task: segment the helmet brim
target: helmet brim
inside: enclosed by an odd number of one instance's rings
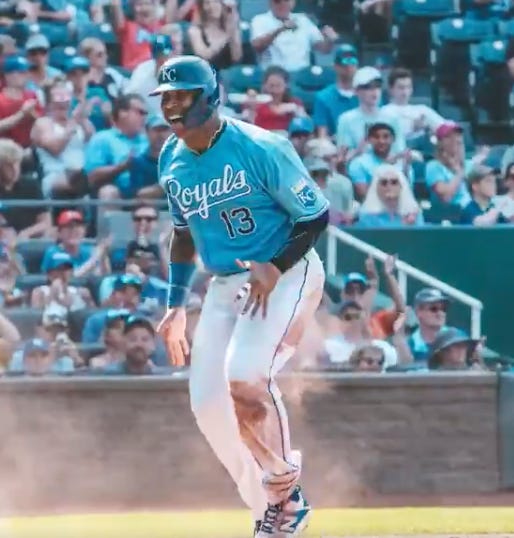
[[[179,83],[167,83],[161,84],[151,92],[150,91],[149,96],[153,96],[160,95],[165,92],[169,91],[186,90],[200,90],[204,87],[197,84],[195,84],[184,82]]]

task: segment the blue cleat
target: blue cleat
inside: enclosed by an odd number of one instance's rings
[[[302,495],[301,488],[297,486],[287,501],[274,505],[269,505],[265,513],[259,529],[254,538],[290,538],[300,536],[301,532],[307,527],[311,514],[311,508]]]

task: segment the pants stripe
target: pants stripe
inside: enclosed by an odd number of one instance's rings
[[[309,265],[309,261],[304,256],[305,266],[303,280],[299,290],[298,297],[293,308],[293,310],[285,329],[279,342],[275,349],[272,359],[269,371],[268,384],[268,391],[271,396],[273,403],[277,413],[280,430],[282,450],[282,458],[286,461],[284,430],[282,423],[282,417],[277,402],[273,393],[272,386],[273,381],[272,374],[275,360],[278,354],[278,352],[296,314],[298,306],[302,298],[304,289],[307,279]]]

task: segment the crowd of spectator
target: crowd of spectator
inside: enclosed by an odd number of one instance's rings
[[[331,223],[347,227],[416,227],[454,223],[479,227],[514,223],[514,148],[499,154],[487,146],[467,147],[465,126],[415,98],[416,72],[404,66],[363,62],[356,39],[341,22],[349,9],[329,0],[316,2],[318,13],[295,11],[295,0],[253,1],[262,8],[246,21],[241,14],[248,0],[37,0],[22,0],[0,11],[0,361],[6,373],[168,373],[165,347],[153,328],[166,307],[167,246],[172,232],[157,174],[158,153],[171,131],[160,112],[159,98],[147,95],[157,84],[157,71],[168,58],[190,52],[209,60],[220,76],[223,114],[278,132],[289,138],[311,174],[331,203]],[[341,283],[342,295],[334,304],[327,296],[319,309],[317,320],[300,348],[295,368],[330,367],[352,370],[383,371],[413,364],[422,368],[481,368],[481,344],[445,322],[450,299],[433,289],[420,290],[413,304],[418,329],[409,333],[408,310],[397,286],[393,257],[384,265],[384,276],[394,307],[375,311],[379,274],[370,259],[365,274],[349,273]],[[395,5],[392,0],[365,0],[354,8],[364,31],[389,38]],[[510,12],[510,2],[471,0],[462,3],[463,17],[500,19]],[[188,308],[192,335],[208,279],[200,262]],[[314,83],[309,92],[300,81]]]

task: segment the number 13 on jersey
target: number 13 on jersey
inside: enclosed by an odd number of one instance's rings
[[[228,210],[223,210],[220,212],[220,216],[226,227],[228,235],[232,239],[236,238],[239,235],[248,235],[253,233],[256,228],[256,224],[250,210],[246,207],[239,207]]]

